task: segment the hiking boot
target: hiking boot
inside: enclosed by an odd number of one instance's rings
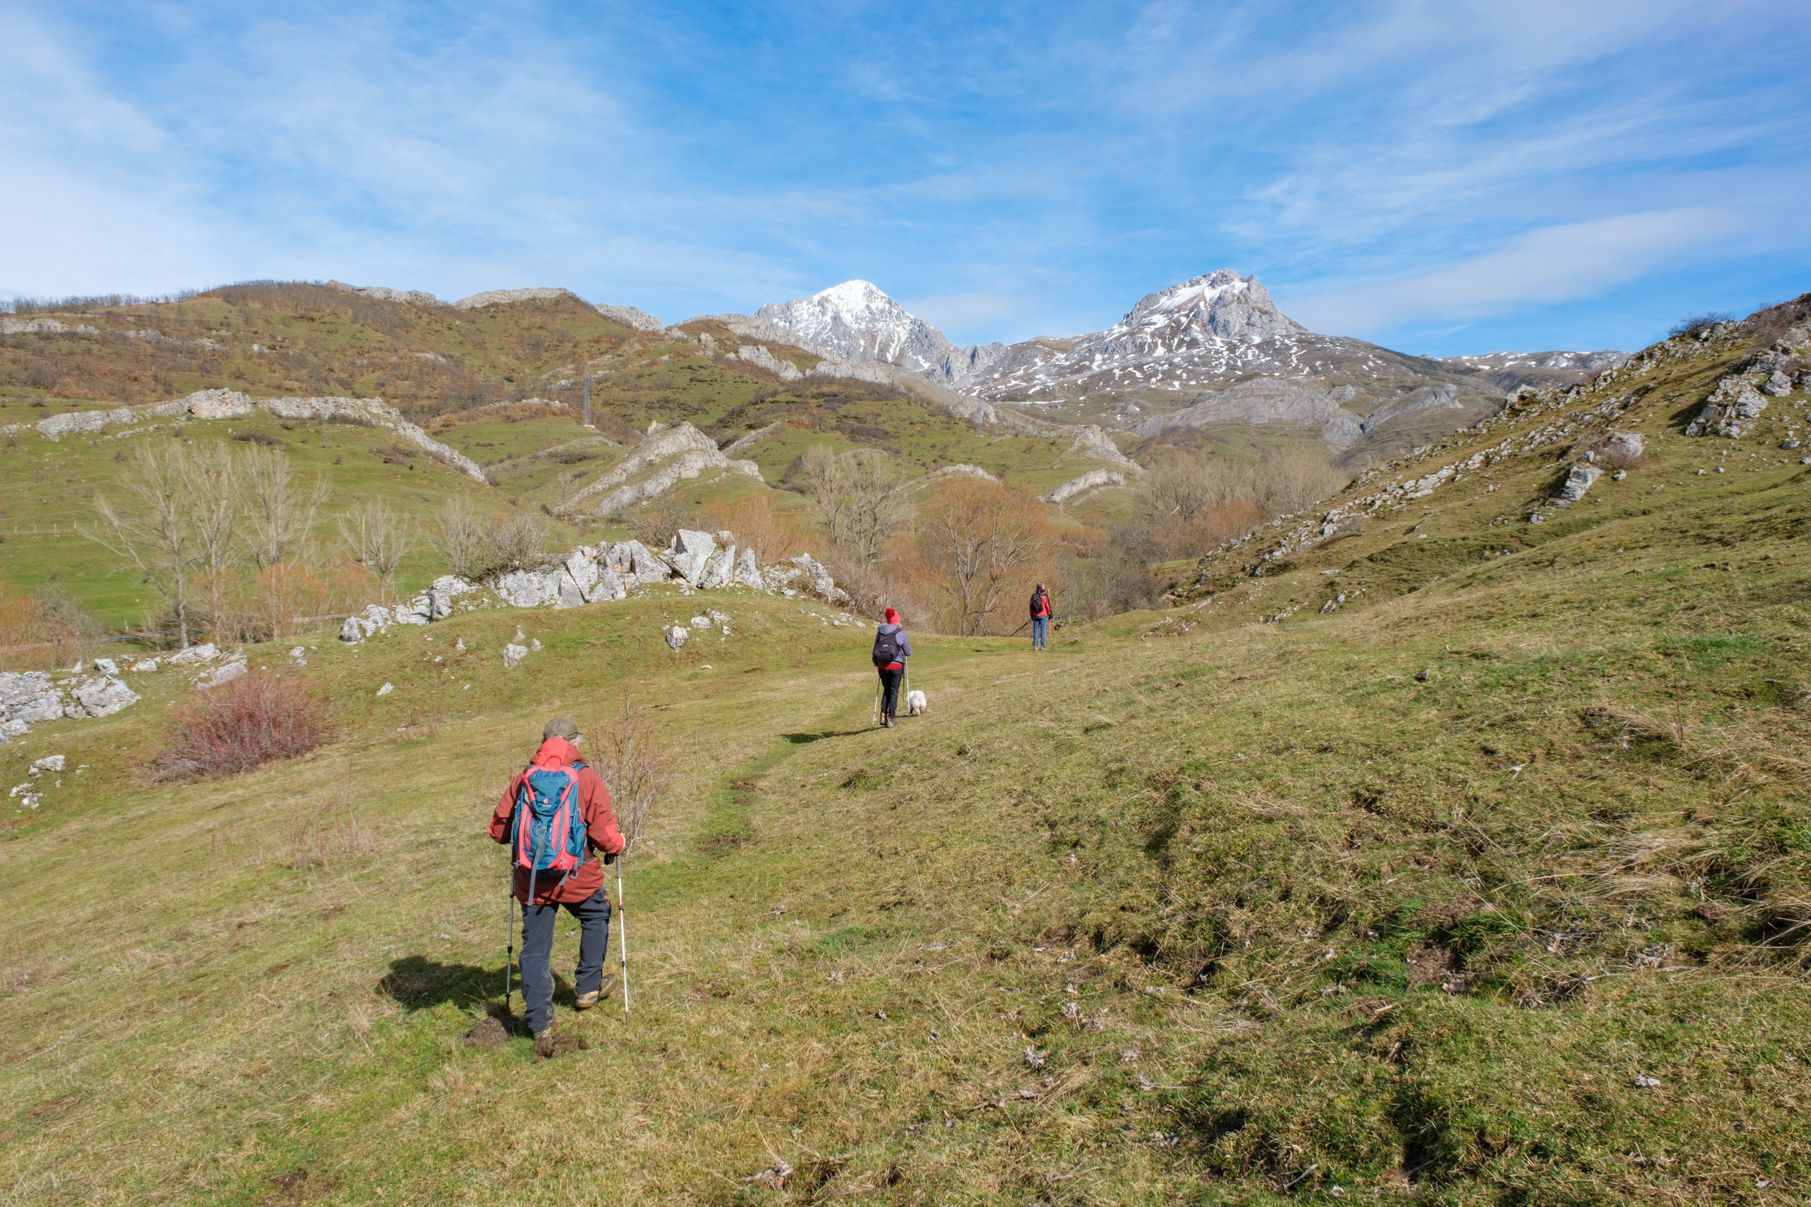
[[[602,1000],[610,996],[615,987],[616,979],[613,974],[605,977],[600,985],[599,989],[585,993],[578,994],[575,1000],[575,1008],[581,1011],[590,1009],[596,1005]]]

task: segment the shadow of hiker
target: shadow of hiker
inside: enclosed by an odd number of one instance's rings
[[[416,954],[392,960],[389,972],[378,981],[378,990],[412,1011],[427,1009],[446,1002],[467,1009],[486,1004],[500,1010],[504,979],[503,967],[483,968],[467,964],[444,964]]]
[[[815,732],[783,733],[782,737],[793,745],[803,745],[835,737],[854,736],[866,732],[868,727],[842,731],[827,730]]]
[[[481,1006],[487,1014],[502,1017],[503,967],[483,968],[467,964],[446,964],[413,954],[392,961],[389,972],[379,980],[377,989],[412,1012],[450,1003],[465,1011]],[[554,1000],[556,1004],[572,1006],[576,1003],[576,992],[566,978],[555,972]],[[512,1000],[520,1002],[521,986],[518,970],[511,969]]]

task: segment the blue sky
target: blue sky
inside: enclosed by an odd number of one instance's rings
[[[669,321],[799,296],[852,276],[871,279],[959,342],[1073,333],[1107,326],[1147,291],[1223,265],[1260,275],[1285,310],[1311,327],[1425,353],[1644,345],[1686,312],[1749,309],[1811,289],[1811,0],[1591,0],[1017,4],[207,3],[0,0],[0,295],[168,291],[254,278],[341,279],[460,295],[485,289],[560,283],[593,300],[639,305]]]

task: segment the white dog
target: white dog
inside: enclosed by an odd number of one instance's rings
[[[906,699],[908,716],[919,716],[924,714],[927,710],[928,703],[925,691],[914,689],[907,693]]]

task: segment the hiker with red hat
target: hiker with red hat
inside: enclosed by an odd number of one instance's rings
[[[581,735],[573,720],[556,717],[544,726],[543,741],[529,765],[513,779],[498,802],[489,825],[490,838],[512,848],[514,898],[523,905],[521,972],[527,1023],[539,1049],[551,1043],[553,982],[550,964],[555,918],[562,907],[579,919],[581,934],[574,985],[578,1010],[589,1009],[610,991],[603,973],[612,907],[604,886],[603,863],[612,862],[625,848],[605,785],[577,750]]]
[[[900,684],[905,668],[905,660],[912,653],[909,637],[900,622],[899,612],[889,606],[884,612],[884,622],[877,628],[872,655],[872,660],[879,674],[882,694],[881,713],[881,725],[891,728],[895,723],[895,714]]]

